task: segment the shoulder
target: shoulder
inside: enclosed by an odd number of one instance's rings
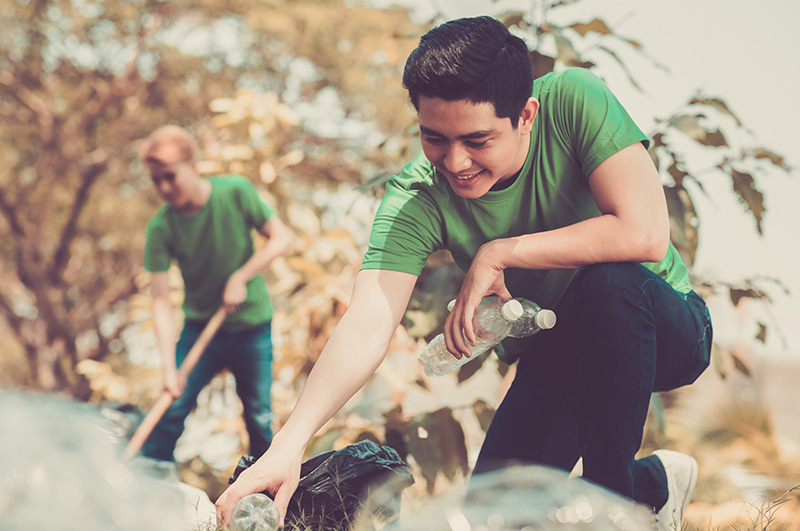
[[[252,183],[244,176],[237,174],[229,174],[225,175],[220,175],[209,177],[212,187],[213,193],[217,196],[217,200],[227,200],[242,201],[242,198],[250,196],[257,197],[257,193]]]
[[[242,189],[252,190],[253,186],[247,178],[239,174],[226,174],[224,175],[216,175],[208,177],[209,181],[211,182],[214,189],[227,190],[244,190]]]
[[[151,232],[167,225],[167,218],[169,214],[169,208],[167,205],[163,205],[149,221],[147,226],[148,232]]]
[[[549,95],[557,95],[568,94],[582,91],[588,89],[605,89],[605,84],[595,73],[585,68],[575,67],[571,67],[558,72],[553,72],[540,77],[534,83],[534,96]]]
[[[152,242],[157,239],[165,240],[169,238],[170,227],[168,218],[170,214],[170,210],[168,206],[164,205],[159,210],[150,220],[147,225],[146,233],[148,242]]]
[[[436,172],[434,168],[421,151],[416,157],[405,165],[399,174],[391,177],[387,184],[387,193],[391,190],[400,190],[408,192],[418,192],[424,190],[433,191],[437,185]]]

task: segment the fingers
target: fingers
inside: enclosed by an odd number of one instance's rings
[[[238,501],[249,494],[261,491],[259,489],[248,488],[247,482],[237,480],[234,484],[228,487],[218,499],[215,504],[218,524],[224,523],[226,526],[230,526],[230,521],[231,515],[235,506]]]
[[[292,495],[293,494],[292,489],[281,487],[275,494],[274,501],[276,506],[279,510],[280,514],[280,527],[284,527],[285,520],[285,516],[288,510],[288,505]]]
[[[460,359],[462,350],[455,342],[455,338],[461,335],[456,332],[461,328],[456,326],[457,320],[452,312],[446,319],[443,332],[447,349],[456,359]]]

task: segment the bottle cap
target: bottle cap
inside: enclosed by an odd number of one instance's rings
[[[504,318],[509,321],[515,321],[519,319],[522,315],[524,311],[522,305],[518,300],[512,299],[503,304],[501,311]]]
[[[537,312],[535,318],[535,322],[537,326],[541,329],[550,329],[554,327],[556,323],[556,315],[554,311],[547,309],[542,309]]]

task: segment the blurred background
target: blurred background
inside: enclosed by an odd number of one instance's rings
[[[660,446],[689,452],[698,459],[701,475],[686,527],[792,529],[800,519],[796,487],[800,482],[800,338],[797,270],[800,184],[795,151],[800,108],[794,95],[798,77],[790,57],[800,48],[798,5],[774,0],[738,8],[723,0],[673,1],[546,0],[488,1],[200,0],[191,1],[9,0],[0,6],[0,157],[0,386],[58,394],[96,405],[148,409],[161,392],[159,361],[149,311],[148,277],[141,266],[146,223],[160,206],[146,171],[134,158],[139,140],[165,122],[184,126],[200,138],[202,173],[242,173],[279,212],[295,236],[291,252],[275,262],[266,275],[276,308],[273,329],[276,353],[273,395],[277,429],[289,413],[311,367],[346,306],[385,180],[419,152],[415,117],[399,81],[404,61],[424,31],[447,19],[482,14],[497,16],[528,43],[536,75],[573,66],[591,69],[604,79],[654,143],[650,152],[661,173],[670,208],[673,241],[691,266],[694,287],[710,304],[715,327],[714,364],[694,386],[654,397],[643,453]],[[442,492],[465,477],[514,369],[487,355],[469,363],[454,376],[425,378],[416,359],[426,343],[440,331],[446,306],[462,278],[445,252],[431,257],[386,360],[375,376],[316,437],[308,456],[368,438],[393,447],[410,463],[418,480],[410,493],[421,498]],[[231,375],[222,373],[203,394],[177,449],[181,478],[216,498],[248,444]],[[177,310],[182,296],[180,274],[171,272]]]

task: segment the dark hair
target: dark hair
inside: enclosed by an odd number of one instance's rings
[[[404,69],[403,84],[407,90],[412,103],[418,112],[420,96],[441,98],[449,101],[466,100],[475,103],[492,103],[497,117],[510,119],[514,128],[532,91],[533,78],[531,60],[526,44],[522,39],[511,34],[501,22],[487,15],[473,18],[462,18],[447,22],[432,29],[422,36],[418,46],[409,56]]]

